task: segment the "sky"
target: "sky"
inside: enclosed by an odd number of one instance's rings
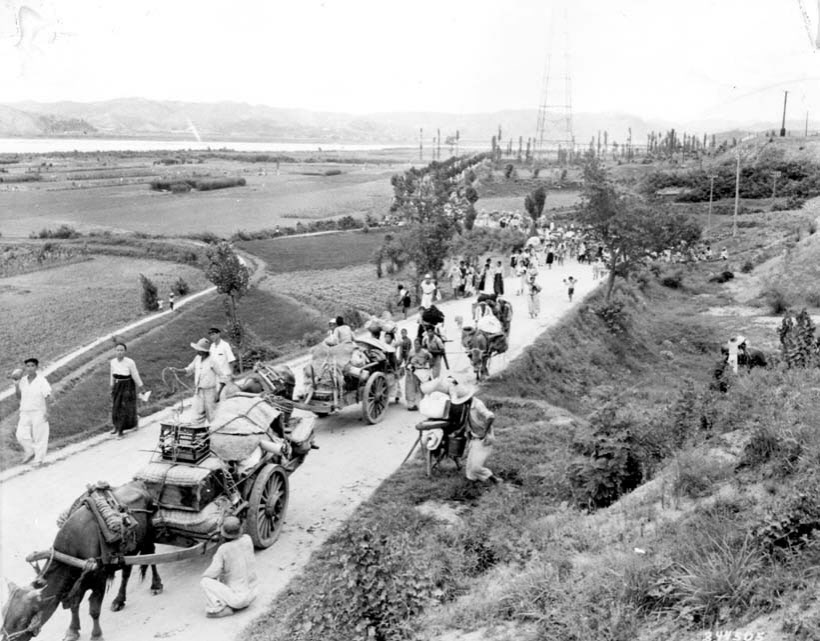
[[[564,68],[570,68],[572,105],[575,112],[622,112],[671,122],[715,119],[741,121],[770,120],[782,110],[783,92],[789,90],[790,117],[801,118],[814,109],[820,121],[820,52],[817,48],[819,0],[572,0],[566,15],[561,9],[562,0],[273,0],[127,0],[0,0],[0,101],[91,101],[127,97],[205,102],[226,100],[323,111],[366,113],[394,111],[489,112],[507,109],[536,109],[542,100],[545,62],[551,60],[548,104],[564,104]]]

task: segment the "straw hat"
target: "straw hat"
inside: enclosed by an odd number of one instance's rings
[[[474,386],[466,384],[460,384],[454,381],[450,385],[449,390],[450,400],[452,404],[459,405],[464,403],[469,400],[475,395],[476,391]]]
[[[196,343],[191,343],[190,345],[194,350],[202,352],[207,352],[210,350],[211,342],[208,338],[202,338]]]
[[[222,537],[228,540],[232,540],[238,538],[241,534],[241,522],[237,517],[229,516],[224,519],[221,530]]]
[[[431,280],[432,278],[432,274],[428,272],[428,273],[425,274],[424,277],[425,280]]]

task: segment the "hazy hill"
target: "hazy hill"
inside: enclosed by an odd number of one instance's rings
[[[0,136],[10,137],[27,136],[163,137],[194,139],[195,131],[205,140],[276,140],[325,142],[418,144],[421,128],[424,146],[429,146],[439,130],[442,141],[459,130],[461,141],[487,145],[500,126],[504,145],[512,138],[516,148],[520,137],[535,137],[537,114],[535,109],[463,114],[420,112],[375,113],[362,115],[280,108],[231,102],[199,103],[123,98],[114,100],[87,103],[71,102],[44,103],[28,102],[0,105]],[[713,122],[678,124],[640,118],[631,114],[610,112],[606,113],[576,113],[573,117],[573,128],[577,144],[585,147],[598,132],[608,132],[608,142],[626,143],[631,127],[633,144],[644,144],[649,131],[664,131],[673,126],[681,133],[718,133],[729,128],[731,123]],[[770,123],[738,130],[771,128]]]

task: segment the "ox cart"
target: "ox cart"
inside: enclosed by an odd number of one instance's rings
[[[372,425],[381,420],[388,406],[390,389],[396,383],[397,369],[394,347],[372,337],[360,337],[349,343],[331,347],[321,346],[314,348],[312,361],[304,369],[305,394],[291,403],[292,407],[311,412],[319,417],[324,417],[345,407],[361,403],[362,418]]]
[[[280,389],[274,369],[262,367],[241,383],[262,383],[263,391],[255,393],[242,392],[240,387],[219,403],[219,409],[209,425],[194,425],[176,422],[161,425],[159,441],[151,461],[134,475],[134,481],[146,488],[156,508],[151,517],[155,542],[182,549],[150,554],[115,555],[117,566],[154,565],[184,560],[204,554],[208,545],[218,540],[221,524],[228,515],[238,517],[258,550],[270,547],[280,535],[288,504],[290,474],[301,465],[311,449],[315,449],[312,419],[293,419],[279,409]],[[85,507],[95,513],[103,529],[107,501],[111,501],[112,490],[104,483],[90,487],[61,518],[64,522],[75,510]],[[26,561],[55,560],[79,568],[88,568],[89,561],[51,550],[29,554]],[[109,509],[125,513],[121,506],[112,503]]]

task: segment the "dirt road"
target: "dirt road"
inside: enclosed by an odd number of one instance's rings
[[[107,610],[116,589],[106,595],[101,622],[107,641],[143,641],[150,638],[205,641],[243,638],[240,630],[258,615],[302,568],[310,555],[400,463],[417,437],[413,426],[420,418],[400,405],[390,407],[382,423],[370,426],[361,421],[358,405],[316,422],[316,440],[321,449],[312,452],[291,478],[290,503],[282,534],[273,547],[256,555],[261,595],[251,607],[231,618],[214,620],[205,618],[198,580],[210,557],[160,567],[166,592],[151,597],[147,585],[133,579],[126,609],[117,614]],[[83,490],[86,484],[103,479],[116,486],[131,479],[133,473],[149,460],[159,433],[159,421],[156,417],[123,440],[103,439],[92,446],[45,467],[10,478],[0,488],[0,574],[20,584],[32,580],[33,572],[23,559],[30,551],[49,548],[57,529],[55,519]],[[573,263],[540,272],[542,313],[538,320],[528,319],[525,297],[508,296],[514,307],[509,354],[491,363],[491,375],[522,352],[545,328],[555,323],[570,307],[562,279],[572,273],[578,280],[575,302],[595,287],[590,268]],[[447,344],[452,371],[457,377],[472,382],[473,374],[457,340]],[[447,316],[446,335],[457,339],[454,316],[469,317],[471,300],[460,300],[441,305]],[[60,639],[69,622],[68,612],[59,609],[43,629],[40,639]],[[81,619],[84,634],[88,634],[91,622],[84,604]],[[516,283],[507,279],[507,291],[514,292]],[[415,319],[405,324],[415,332]]]

